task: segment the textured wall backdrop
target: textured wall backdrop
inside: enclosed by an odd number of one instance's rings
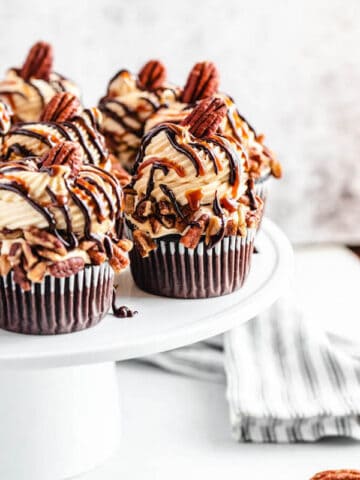
[[[194,61],[210,59],[218,63],[222,76],[222,89],[232,94],[237,101],[241,112],[261,131],[266,133],[269,145],[277,152],[284,166],[285,179],[275,185],[268,213],[282,225],[293,240],[300,242],[312,240],[360,242],[360,87],[360,56],[357,48],[360,43],[360,0],[305,0],[301,2],[282,0],[222,0],[181,0],[133,0],[129,1],[109,0],[54,0],[46,3],[42,0],[13,0],[1,4],[0,25],[0,66],[2,71],[21,62],[32,42],[42,38],[55,45],[56,69],[77,81],[82,87],[86,104],[93,104],[104,92],[108,78],[123,66],[135,70],[147,59],[157,57],[166,62],[171,80],[183,82]]]

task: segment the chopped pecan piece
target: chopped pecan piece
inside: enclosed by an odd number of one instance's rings
[[[194,65],[188,77],[186,84],[182,93],[182,101],[185,103],[193,103],[199,100],[212,96],[218,91],[219,85],[219,73],[214,63],[205,61],[206,62],[200,62]]]
[[[52,70],[53,58],[53,51],[51,45],[45,42],[38,42],[31,48],[25,61],[20,71],[20,75],[24,80],[28,80],[32,78],[48,81]]]
[[[270,166],[272,174],[275,178],[281,178],[282,176],[282,169],[281,165],[277,160],[273,159],[270,162]]]
[[[158,202],[157,207],[160,215],[169,215],[174,213],[173,207],[172,206],[170,202],[163,200],[162,200]]]
[[[160,222],[155,216],[151,216],[149,219],[152,230],[152,231],[154,234],[158,233],[161,227],[161,223]]]
[[[107,255],[103,252],[98,251],[96,248],[92,248],[87,252],[91,260],[95,265],[99,265],[103,263],[107,260]]]
[[[5,276],[8,274],[11,269],[11,265],[6,255],[1,255],[0,258],[0,275]]]
[[[133,233],[134,244],[137,249],[142,257],[147,257],[151,251],[156,249],[157,247],[156,243],[152,240],[150,236],[143,232],[139,230],[135,230]]]
[[[173,215],[164,215],[160,217],[160,219],[161,223],[167,228],[174,228],[176,220],[176,217]]]
[[[85,264],[83,258],[79,257],[72,257],[65,260],[59,261],[50,266],[49,269],[50,274],[57,278],[61,278],[68,277],[77,273],[84,268]]]
[[[217,130],[222,120],[226,114],[227,109],[224,101],[219,98],[208,98],[201,101],[186,118],[182,121],[182,125],[188,125],[191,133],[196,137],[207,137],[213,135]]]
[[[113,245],[113,254],[114,254],[109,263],[116,272],[120,272],[121,271],[127,267],[129,263],[129,261],[127,257],[122,249],[115,245]]]
[[[127,252],[131,250],[133,246],[133,244],[131,241],[131,240],[126,239],[122,239],[117,242],[117,246],[124,251]]]
[[[29,280],[27,279],[25,271],[22,266],[18,265],[16,266],[15,266],[13,270],[14,274],[14,279],[15,283],[19,285],[24,291],[27,291],[31,289],[31,284]]]
[[[225,229],[225,236],[235,236],[237,233],[238,226],[237,225],[233,219],[229,219],[226,224]]]
[[[161,62],[157,60],[151,60],[143,66],[138,75],[138,83],[140,87],[146,90],[153,91],[163,86],[167,75],[165,66]]]
[[[30,245],[43,247],[48,250],[53,251],[62,256],[66,255],[67,251],[65,247],[61,241],[56,237],[50,233],[44,230],[39,229],[35,227],[31,227],[30,229],[24,232],[24,238],[28,241]]]
[[[136,214],[140,217],[148,217],[152,212],[152,205],[151,201],[147,200],[141,200],[143,201],[139,202],[136,208]]]
[[[41,282],[43,279],[45,275],[47,267],[46,263],[42,261],[41,261],[37,263],[29,270],[28,269],[27,278],[33,282]]]
[[[180,241],[185,247],[192,249],[196,248],[200,240],[202,235],[204,232],[209,221],[209,218],[207,214],[202,214],[196,222],[188,227],[185,232]]]
[[[15,266],[19,264],[21,260],[22,252],[22,247],[21,242],[16,242],[11,245],[8,256],[8,261],[10,262],[11,266]]]
[[[75,142],[68,141],[58,144],[46,152],[41,159],[43,167],[47,168],[51,167],[55,165],[66,165],[70,167],[73,176],[77,176],[81,169],[83,163],[82,158],[83,157],[81,148],[79,144]]]
[[[81,105],[79,99],[73,94],[69,92],[60,92],[53,97],[49,102],[43,111],[40,120],[46,122],[64,122],[69,120],[75,116],[80,113]]]
[[[360,480],[360,470],[344,469],[340,469],[338,470],[329,470],[320,472],[314,475],[311,479],[312,480]]]

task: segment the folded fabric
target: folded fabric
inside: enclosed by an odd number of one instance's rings
[[[264,313],[224,335],[224,353],[218,338],[187,347],[149,357],[146,361],[176,372],[216,381],[223,381],[225,366],[232,432],[238,441],[266,442],[285,442],[314,441],[327,436],[344,436],[360,438],[360,361],[352,355],[351,349],[343,349],[343,341],[334,337],[330,338],[305,317],[295,305],[294,300],[289,296],[280,300]]]

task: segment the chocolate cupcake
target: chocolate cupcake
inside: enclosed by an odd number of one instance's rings
[[[219,92],[219,74],[215,65],[211,62],[206,61],[195,64],[189,75],[178,101],[172,102],[168,108],[161,108],[154,112],[145,125],[145,131],[147,132],[157,125],[166,121],[177,123],[181,122],[193,109],[200,100],[213,96],[220,98],[225,102],[227,111],[219,127],[221,132],[233,138],[242,145],[248,156],[248,176],[254,181],[256,194],[265,200],[267,192],[268,180],[272,177],[281,178],[281,167],[274,154],[264,143],[264,134],[258,134],[246,119],[242,116],[233,100],[229,95]]]
[[[64,141],[40,157],[32,157],[0,164],[0,327],[11,331],[32,334],[53,334],[73,332],[95,325],[103,318],[111,305],[113,289],[113,271],[119,272],[127,266],[128,260],[125,254],[132,242],[117,239],[121,221],[121,188],[115,177],[98,167],[84,164],[82,151],[77,143]]]
[[[126,221],[130,236],[134,241],[134,248],[130,254],[132,274],[137,285],[147,292],[171,297],[192,298],[202,298],[218,296],[230,293],[242,286],[249,271],[255,233],[261,217],[262,201],[248,189],[247,158],[242,146],[231,137],[216,132],[226,113],[225,103],[220,98],[209,98],[200,102],[180,124],[168,122],[153,128],[143,139],[136,162],[133,181],[125,190],[125,203]]]
[[[102,126],[109,148],[124,168],[131,172],[133,167],[139,146],[144,133],[144,126],[147,119],[157,110],[176,100],[178,93],[178,89],[166,83],[166,70],[162,63],[156,60],[152,60],[145,64],[137,76],[126,70],[121,70],[109,82],[106,95],[99,103],[99,107],[103,114],[104,118]]]
[[[14,112],[15,120],[20,122],[37,121],[39,120],[42,110],[55,94],[59,92],[70,92],[79,97],[79,91],[75,84],[61,75],[53,71],[53,51],[51,45],[45,42],[37,42],[30,50],[25,62],[21,68],[12,68],[8,71],[4,80],[0,81],[0,99],[8,103]]]

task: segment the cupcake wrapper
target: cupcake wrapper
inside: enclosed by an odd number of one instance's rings
[[[99,266],[87,266],[81,271],[74,275],[64,278],[57,278],[47,275],[41,283],[32,283],[30,291],[23,291],[19,285],[15,284],[12,271],[6,276],[0,276],[0,328],[19,333],[47,335],[52,334],[68,333],[81,330],[96,325],[104,316],[111,306],[113,287],[113,269],[106,263]]]
[[[143,259],[135,247],[130,253],[132,275],[136,284],[143,290],[158,295],[189,299],[214,297],[228,294],[240,288],[243,284],[249,272],[255,234],[255,230],[250,228],[246,237],[226,237],[211,249],[207,249],[203,241],[194,249],[188,249],[177,241],[158,240],[158,248],[150,253],[148,257]]]
[[[269,182],[271,182],[271,178],[268,176],[263,179],[259,179],[255,184],[255,194],[261,198],[265,204],[269,191]]]

